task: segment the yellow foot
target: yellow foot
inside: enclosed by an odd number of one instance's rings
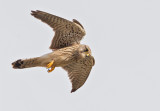
[[[48,72],[52,72],[55,68],[53,65],[54,61],[53,59],[51,62],[47,64]]]
[[[47,68],[51,68],[54,62],[54,60],[51,61],[51,62],[47,64]]]
[[[52,67],[48,69],[48,73],[52,72],[55,68],[56,67]]]

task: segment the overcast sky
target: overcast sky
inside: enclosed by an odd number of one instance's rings
[[[77,0],[24,0],[0,0],[0,48],[1,52],[0,89],[0,105],[1,111],[160,111],[160,0]],[[54,33],[50,27],[31,16],[29,11],[37,9],[51,13],[69,20],[76,19],[83,25],[86,31],[86,35],[82,41],[83,44],[89,45],[92,50],[92,54],[95,58],[96,63],[92,70],[88,79],[83,87],[82,87],[74,93],[70,93],[71,85],[66,72],[60,68],[56,68],[53,72],[48,74],[46,68],[34,68],[19,70],[12,69],[11,63],[16,60],[22,58],[27,58],[39,56],[50,52],[49,47]]]

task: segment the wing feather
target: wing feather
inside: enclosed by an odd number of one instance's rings
[[[50,46],[50,49],[57,49],[73,45],[74,44],[79,44],[81,39],[82,39],[85,34],[85,31],[83,27],[77,20],[73,19],[73,22],[57,16],[41,11],[37,10],[38,11],[30,11],[32,12],[31,15],[32,15],[36,18],[41,20],[43,22],[47,24],[51,27],[52,27],[55,32],[55,34],[53,38],[52,42]]]
[[[94,60],[93,56],[90,56],[84,59],[82,59],[76,62],[74,62],[63,67],[63,69],[65,69],[68,73],[68,75],[70,79],[72,84],[72,88],[71,92],[74,92],[78,89],[84,84],[88,77],[93,65],[94,65]]]

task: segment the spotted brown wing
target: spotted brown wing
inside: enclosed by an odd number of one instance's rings
[[[71,63],[66,66],[63,67],[63,69],[65,69],[68,73],[68,75],[70,79],[72,84],[72,88],[71,92],[74,92],[78,89],[84,84],[88,77],[93,65],[94,65],[95,62],[93,56],[89,56],[89,57],[84,58],[86,59],[82,59],[76,62]]]
[[[52,27],[55,32],[55,34],[53,38],[52,42],[50,46],[51,49],[57,49],[73,45],[74,44],[79,44],[81,39],[82,39],[85,34],[85,31],[83,27],[77,20],[73,19],[73,22],[57,16],[41,11],[37,10],[38,11],[32,11],[31,16],[32,14],[35,18],[39,19],[45,23],[46,23],[50,26]]]

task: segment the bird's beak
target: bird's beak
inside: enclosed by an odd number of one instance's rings
[[[90,56],[90,54],[88,53],[85,55]]]

